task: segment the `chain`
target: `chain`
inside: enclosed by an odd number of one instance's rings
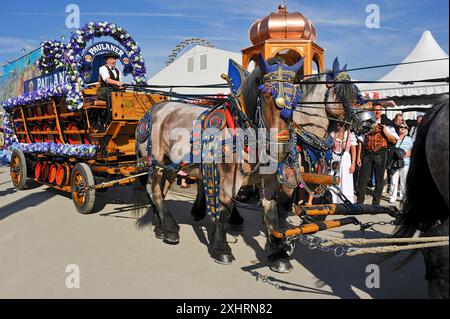
[[[398,221],[396,220],[391,220],[393,221],[386,222],[382,221],[378,222],[374,222],[360,223],[360,230],[362,235],[364,235],[365,230],[369,229],[375,232],[380,233],[382,233],[381,232],[373,228],[373,227],[377,225],[382,226],[390,225],[392,226],[396,226],[398,225]]]
[[[334,248],[326,247],[321,244],[328,242],[326,239],[312,236],[307,236],[299,234],[299,235],[292,236],[286,240],[286,245],[291,245],[293,241],[298,242],[308,247],[311,251],[317,249],[321,251],[334,253],[335,257],[341,257],[347,253],[347,252],[354,251],[354,248],[346,248],[342,246],[338,246]]]
[[[252,271],[249,273],[255,277],[256,281],[262,280],[261,281],[261,282],[266,283],[270,285],[275,287],[276,289],[281,290],[282,288],[280,284],[271,280],[272,277],[265,275],[263,275],[257,272]]]

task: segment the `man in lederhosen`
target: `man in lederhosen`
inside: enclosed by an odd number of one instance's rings
[[[120,71],[116,67],[116,63],[119,56],[115,53],[112,52],[105,55],[105,59],[106,63],[99,69],[99,77],[100,87],[97,92],[97,95],[100,100],[108,101],[107,102],[110,107],[110,101],[111,91],[121,89],[123,85],[122,78]]]

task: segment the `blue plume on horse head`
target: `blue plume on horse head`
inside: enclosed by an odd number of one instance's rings
[[[345,64],[341,69],[339,59],[337,56],[333,61],[332,70],[331,72],[327,74],[327,79],[330,81],[335,79],[340,73],[345,72],[346,72],[348,64]]]
[[[338,57],[336,57],[333,62],[332,68],[333,74],[334,76],[338,74],[340,71],[340,65]]]
[[[291,66],[288,66],[288,68],[289,70],[294,72],[296,73],[300,70],[304,63],[304,59],[302,57],[298,62]]]
[[[348,64],[345,64],[343,68],[342,67],[342,72],[346,72],[347,70]]]
[[[265,74],[273,72],[277,70],[277,64],[273,65],[269,64],[264,58],[260,52],[258,55],[258,64],[262,74]]]

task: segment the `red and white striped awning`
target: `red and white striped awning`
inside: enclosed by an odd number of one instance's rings
[[[388,98],[384,95],[376,91],[365,91],[367,92],[363,92],[364,98],[370,100],[375,100],[386,99]],[[387,100],[385,101],[379,101],[380,104],[385,107],[397,107],[396,103],[392,100]]]

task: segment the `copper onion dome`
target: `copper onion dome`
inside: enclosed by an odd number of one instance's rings
[[[299,39],[315,41],[316,37],[316,30],[312,22],[300,13],[298,12],[288,12],[286,6],[282,4],[278,6],[278,13],[273,12],[269,15],[255,21],[249,29],[249,37],[252,43],[255,44],[270,39]]]

